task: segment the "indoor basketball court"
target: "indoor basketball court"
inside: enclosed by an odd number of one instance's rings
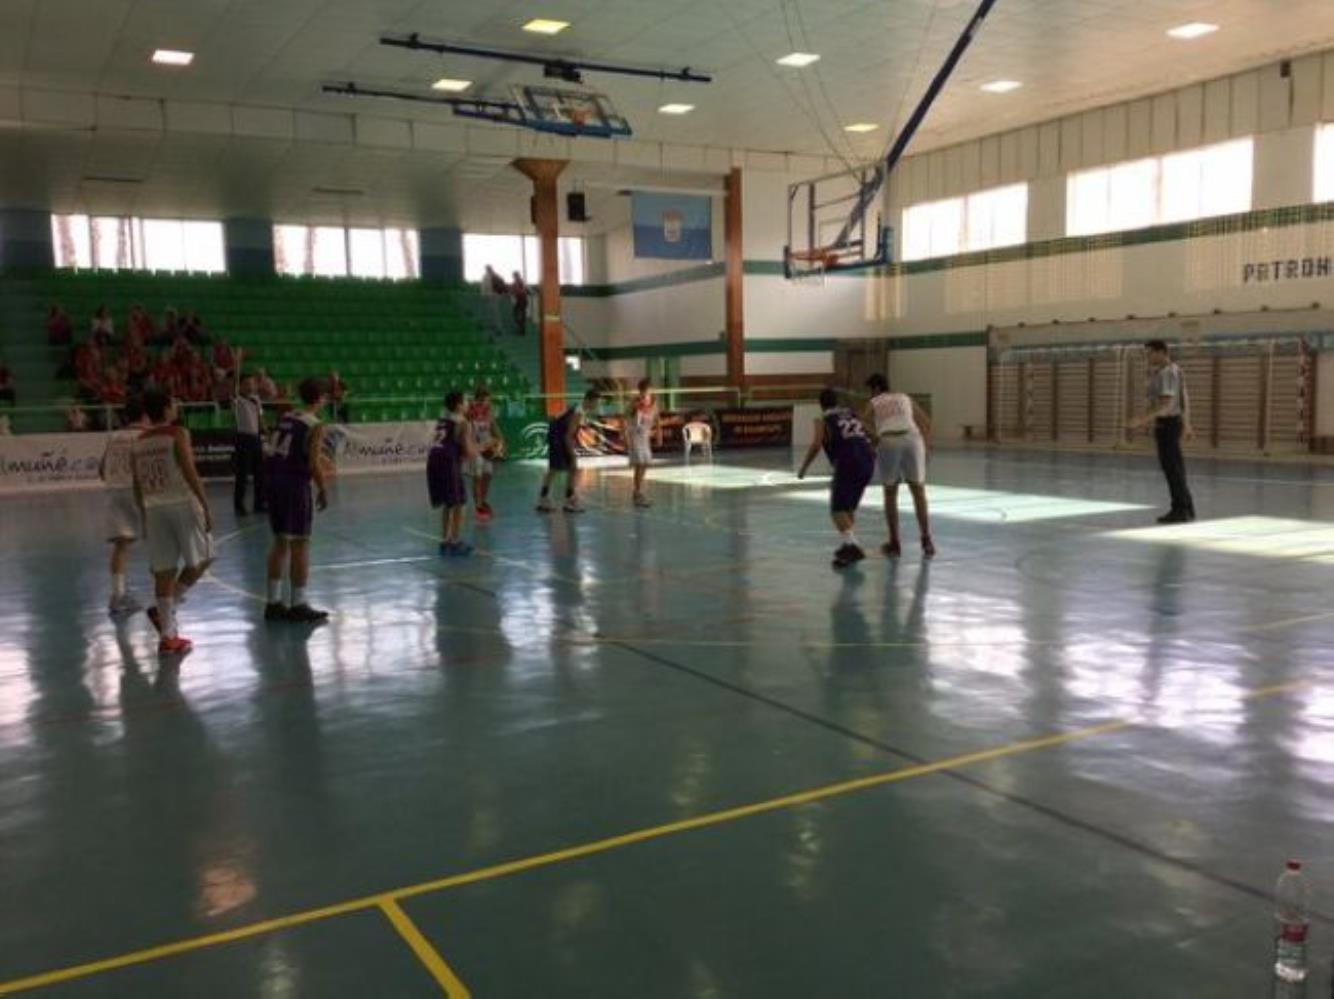
[[[1326,995],[1334,959],[1334,609],[1334,274],[1334,15],[1318,0],[1272,5],[1001,0],[845,5],[776,0],[666,9],[643,0],[543,9],[314,0],[212,4],[20,0],[1,15],[0,210],[0,995],[154,997],[1217,997]],[[1274,885],[1293,859],[1306,882],[1304,909]]]

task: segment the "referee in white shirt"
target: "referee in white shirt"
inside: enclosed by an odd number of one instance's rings
[[[1132,430],[1153,424],[1158,457],[1169,487],[1172,509],[1157,522],[1165,524],[1187,523],[1193,521],[1196,515],[1192,496],[1188,485],[1182,445],[1183,438],[1190,441],[1194,435],[1190,422],[1189,397],[1181,370],[1171,357],[1166,343],[1162,340],[1151,340],[1145,344],[1149,367],[1146,415],[1131,424]]]
[[[249,480],[254,479],[254,511],[265,512],[266,506],[263,477],[263,404],[256,391],[253,375],[247,374],[239,378],[232,406],[235,423],[234,456],[235,463],[234,508],[237,516],[245,516],[247,512],[245,500]],[[239,373],[242,359],[238,353],[236,368]]]

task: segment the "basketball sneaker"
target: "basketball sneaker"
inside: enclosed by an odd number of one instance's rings
[[[493,513],[489,505],[476,508],[475,517],[478,523],[487,523],[491,521],[493,517]]]
[[[265,604],[264,616],[264,620],[269,622],[278,621],[284,621],[288,619],[288,610],[286,606],[280,602],[270,602]]]
[[[924,559],[933,559],[936,555],[936,549],[932,538],[929,534],[922,537],[922,550]]]
[[[881,551],[886,557],[893,558],[901,557],[902,551],[900,542],[896,540],[892,540],[881,545]]]
[[[570,497],[564,503],[562,508],[565,513],[577,514],[585,512],[586,509],[577,497]]]
[[[182,636],[160,638],[158,652],[160,656],[182,656],[188,654],[193,648],[192,641]]]
[[[309,604],[300,604],[292,607],[288,610],[286,620],[298,623],[309,624],[318,624],[327,621],[329,615],[327,611],[314,609]]]
[[[538,513],[552,513],[556,511],[557,507],[550,497],[546,496],[539,499],[536,509]]]
[[[651,508],[653,505],[652,501],[646,496],[642,494],[636,494],[634,497],[634,506],[643,509]]]

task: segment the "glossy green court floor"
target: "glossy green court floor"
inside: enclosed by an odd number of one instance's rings
[[[197,648],[178,671],[159,670],[143,615],[118,627],[106,617],[100,495],[86,492],[0,501],[0,992],[60,997],[814,997],[1254,997],[1268,994],[1271,883],[1288,855],[1306,859],[1321,913],[1334,915],[1334,473],[1289,466],[1195,465],[1199,524],[1153,528],[1165,489],[1146,458],[942,452],[932,466],[939,559],[924,566],[912,543],[898,564],[875,557],[843,575],[830,570],[824,482],[795,482],[786,453],[655,470],[653,511],[633,511],[624,469],[589,472],[589,513],[541,519],[531,511],[538,469],[509,464],[498,477],[495,523],[473,531],[480,550],[470,561],[437,558],[423,483],[416,474],[344,479],[316,531],[312,595],[334,618],[312,632],[260,621],[265,526],[233,519],[218,487],[220,562],[180,615]],[[1313,928],[1311,997],[1327,994],[1334,924],[1323,914]],[[874,505],[860,528],[869,549],[884,538]]]

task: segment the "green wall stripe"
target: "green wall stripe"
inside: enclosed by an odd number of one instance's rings
[[[828,274],[829,279],[859,279],[918,275],[964,267],[982,266],[1149,245],[1245,233],[1265,229],[1334,222],[1334,202],[1260,210],[1183,223],[1175,223],[1137,230],[1083,237],[1063,237],[998,249]],[[722,277],[725,267],[720,261],[705,265],[619,283],[564,288],[562,293],[571,297],[600,298],[683,285]],[[742,272],[748,276],[783,277],[782,260],[745,260]]]
[[[898,351],[928,349],[940,349],[970,347],[986,347],[988,342],[987,333],[983,331],[968,331],[962,332],[889,337],[888,342],[889,349]]]
[[[709,355],[726,353],[721,340],[588,348],[583,350],[568,349],[567,354],[582,353],[584,357],[599,361]],[[986,331],[961,331],[955,332],[883,338],[890,350],[945,349],[988,346]],[[745,344],[747,353],[833,352],[841,338],[822,337],[818,338],[747,338]]]
[[[725,344],[720,340],[693,341],[610,347],[596,347],[583,350],[583,354],[599,361],[630,359],[710,355],[725,353]],[[748,338],[745,342],[746,352],[751,353],[829,352],[834,350],[838,338],[825,337],[819,338]],[[566,354],[581,353],[575,350],[566,350]]]

